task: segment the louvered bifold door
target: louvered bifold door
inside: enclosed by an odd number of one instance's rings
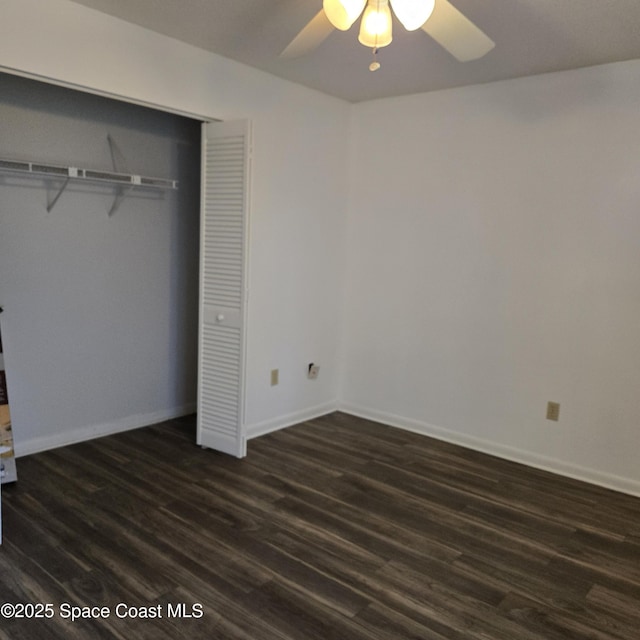
[[[239,457],[246,456],[246,439],[243,425],[245,328],[246,320],[248,207],[250,149],[250,130],[248,122],[203,123],[202,160],[199,359],[198,418],[198,444]]]

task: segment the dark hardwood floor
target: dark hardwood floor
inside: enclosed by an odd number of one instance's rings
[[[195,446],[195,418],[187,418],[19,459],[19,483],[2,488],[4,543],[0,550],[0,603],[52,603],[52,618],[0,619],[0,639],[117,638],[244,640],[481,640],[638,639],[640,635],[640,500],[347,415],[337,413],[250,441],[248,457],[241,461]],[[108,607],[109,617],[68,620],[63,606]]]

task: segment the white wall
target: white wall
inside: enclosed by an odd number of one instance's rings
[[[640,393],[640,184],[637,159],[640,146],[640,61],[363,104],[354,106],[345,333],[344,407],[351,411],[640,494]],[[546,401],[561,402],[560,422],[545,421]]]
[[[225,59],[64,0],[4,0],[0,32],[0,68],[143,103],[161,105],[174,111],[221,119],[249,118],[253,121],[254,143],[251,231],[250,297],[248,333],[247,423],[252,434],[334,408],[338,394],[337,377],[340,319],[342,315],[342,283],[347,180],[345,176],[349,105]],[[321,376],[314,382],[306,380],[305,367],[312,360],[321,364]],[[280,368],[280,386],[269,387],[270,369]],[[21,427],[16,416],[14,424],[18,452],[22,443]]]

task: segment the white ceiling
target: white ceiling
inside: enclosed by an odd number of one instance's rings
[[[290,60],[279,59],[279,54],[303,27],[322,7],[322,0],[72,0],[78,3],[293,81],[352,102],[421,92],[640,58],[640,0],[450,0],[453,4],[495,41],[496,47],[482,59],[464,64],[456,61],[423,31],[407,32],[395,22],[393,43],[379,52],[381,69],[372,74],[368,69],[372,53],[357,42],[357,23],[347,32],[336,31],[314,52],[300,59]]]

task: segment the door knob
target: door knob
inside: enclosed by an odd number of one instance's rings
[[[216,317],[216,321],[219,322],[225,321],[224,320],[224,315],[222,314],[218,314]]]

